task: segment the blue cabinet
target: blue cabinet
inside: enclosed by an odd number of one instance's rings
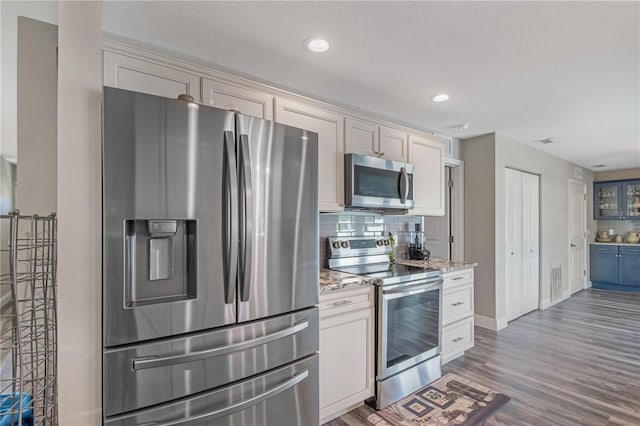
[[[640,245],[636,246],[600,245],[596,244],[592,244],[590,248],[590,277],[593,288],[604,288],[611,289],[640,291]]]
[[[633,246],[620,246],[618,258],[619,262],[619,284],[623,285],[640,287],[640,246],[637,247]]]
[[[594,182],[594,219],[599,220],[640,220],[640,179],[634,180]]]

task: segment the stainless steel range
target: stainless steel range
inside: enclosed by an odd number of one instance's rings
[[[381,409],[437,379],[441,376],[441,350],[442,274],[440,270],[420,268],[390,263],[389,256],[393,247],[387,238],[378,236],[363,236],[359,237],[328,237],[329,268],[338,271],[378,278],[380,283],[376,290],[376,388],[375,399],[371,402],[377,409]]]

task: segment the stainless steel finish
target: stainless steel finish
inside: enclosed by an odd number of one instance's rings
[[[382,158],[350,153],[345,155],[345,207],[350,208],[387,209],[408,210],[414,207],[413,193],[410,191],[409,176],[414,174],[414,166],[410,164],[383,159]],[[398,190],[396,195],[392,198],[373,196],[356,195],[355,180],[355,168],[359,166],[388,171],[397,173]]]
[[[153,281],[156,280],[169,279],[174,276],[173,263],[173,241],[169,238],[151,238],[149,241],[149,280]]]
[[[418,363],[420,363],[441,353],[442,331],[442,289],[443,281],[441,277],[427,284],[427,280],[421,281],[417,281],[411,285],[405,285],[399,288],[389,289],[385,286],[378,287],[377,308],[377,349],[377,364],[376,375],[378,380],[383,380],[396,374]],[[405,297],[409,297],[435,290],[439,290],[438,335],[438,346],[430,350],[426,350],[418,355],[387,368],[388,355],[387,334],[389,311],[388,303],[392,300]]]
[[[253,228],[252,241],[245,246],[251,249],[250,256],[252,260],[247,284],[240,288],[248,290],[248,301],[238,301],[238,319],[243,322],[301,309],[319,303],[318,288],[319,284],[318,263],[319,251],[317,181],[317,161],[318,155],[317,134],[248,116],[237,115],[237,134],[246,135],[248,148],[242,150],[243,158],[251,158],[251,194],[252,212],[248,211],[247,223],[252,220]]]
[[[336,307],[348,305],[352,303],[352,301],[350,300],[342,300],[344,301],[340,301],[333,303],[333,306]]]
[[[407,198],[408,198],[409,188],[409,183],[408,174],[405,167],[401,167],[401,173],[402,177],[400,185],[401,201],[401,203],[406,204]]]
[[[353,258],[359,256],[387,255],[388,256],[380,257],[380,261],[368,259],[362,259],[361,264],[389,262],[388,255],[393,249],[388,238],[383,236],[359,236],[357,237],[327,237],[327,251],[331,260],[343,257]],[[372,247],[359,248],[355,248],[348,243],[352,240],[357,240],[367,243]],[[380,242],[384,245],[377,245],[376,242]],[[336,265],[340,265],[340,261],[336,261]]]
[[[297,362],[252,378],[167,404],[112,417],[105,420],[105,426],[154,426],[185,425],[218,426],[241,425],[276,425],[280,426],[319,425],[318,355],[313,355]]]
[[[240,172],[240,184],[242,191],[240,206],[241,236],[240,240],[241,248],[240,247],[241,255],[239,267],[240,275],[240,300],[244,302],[248,301],[250,292],[251,278],[253,231],[253,189],[251,169],[250,151],[248,144],[248,136],[241,133],[238,147],[240,162],[239,166]]]
[[[318,351],[319,340],[318,327],[318,308],[314,307],[306,310],[244,325],[240,324],[236,326],[148,343],[106,350],[104,361],[105,377],[116,377],[118,380],[105,380],[103,409],[106,417],[170,401],[210,389],[267,371]]]
[[[235,150],[232,131],[224,131],[224,150],[223,177],[226,183],[222,201],[223,239],[223,244],[226,249],[222,253],[224,264],[224,282],[225,304],[233,304],[235,297],[235,288],[237,277],[238,249],[238,223],[236,219],[238,216],[238,186],[235,167],[236,163]]]
[[[163,357],[155,356],[133,359],[133,370],[139,370],[167,366],[210,358],[236,352],[271,342],[296,333],[307,328],[310,324],[306,319],[290,327],[259,337],[232,344],[190,353]]]
[[[385,380],[376,380],[376,397],[374,401],[376,409],[382,409],[410,394],[441,377],[441,356],[437,355],[400,373]]]
[[[225,192],[223,173],[225,156],[223,135],[225,131],[234,132],[234,113],[203,106],[112,88],[104,87],[103,199],[103,342],[106,347],[159,338],[235,323],[236,307],[234,303],[225,303],[225,281],[223,253],[228,250],[223,237],[228,230],[224,228],[223,213],[228,206],[220,206]],[[125,297],[125,239],[126,221],[139,220],[197,222],[194,252],[194,296],[175,300],[168,298],[160,303],[126,306]],[[235,161],[229,164],[229,171],[235,170]]]

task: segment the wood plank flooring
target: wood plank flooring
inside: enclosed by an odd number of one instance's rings
[[[640,293],[635,293],[588,289],[580,292],[568,299],[544,311],[535,311],[510,323],[508,327],[498,333],[476,327],[475,347],[443,367],[443,373],[452,372],[484,385],[511,397],[511,401],[501,408],[485,425],[502,425],[640,425]],[[365,405],[325,424],[328,426],[348,426],[369,425],[365,418],[374,410]]]

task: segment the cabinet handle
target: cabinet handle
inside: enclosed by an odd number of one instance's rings
[[[454,281],[460,280],[465,278],[462,276],[457,276],[459,277],[455,277],[451,280],[456,280]]]
[[[450,305],[452,306],[459,306],[464,304],[464,302],[456,302],[452,304]]]
[[[462,338],[464,337],[456,337],[458,338],[454,338],[452,341],[452,343],[456,343],[464,339]]]
[[[352,301],[350,300],[343,300],[341,301],[340,301],[333,303],[333,306],[336,307],[347,305],[352,303]]]
[[[386,154],[383,152],[378,152],[379,157],[380,156],[384,156]]]

